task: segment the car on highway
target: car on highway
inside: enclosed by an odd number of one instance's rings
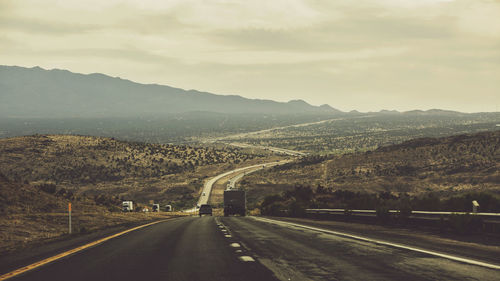
[[[208,215],[212,216],[212,209],[211,205],[207,204],[202,204],[199,209],[199,216],[201,217],[203,215]]]
[[[153,204],[152,208],[152,212],[160,212],[160,204]]]

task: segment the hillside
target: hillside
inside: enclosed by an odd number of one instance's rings
[[[100,195],[96,197],[89,197],[75,194],[71,191],[48,184],[34,186],[29,184],[10,181],[0,172],[0,256],[6,257],[13,252],[19,251],[23,252],[30,251],[30,247],[35,247],[40,244],[56,240],[63,236],[68,237],[68,203],[72,202],[72,233],[78,235],[96,234],[107,229],[120,229],[132,225],[171,216],[171,213],[157,213],[153,214],[133,213],[120,213],[120,201],[116,197]]]
[[[103,117],[125,117],[164,116],[170,114],[197,111],[203,111],[223,113],[289,114],[313,112],[320,113],[338,113],[341,112],[325,105],[320,107],[310,105],[300,100],[286,103],[267,100],[249,99],[234,95],[220,95],[192,90],[185,90],[162,85],[150,84],[141,84],[119,78],[97,73],[86,75],[58,69],[46,70],[39,67],[29,68],[13,66],[0,66],[0,92],[2,93],[0,107],[1,115],[5,117],[26,117],[49,118],[80,117],[88,118]]]
[[[110,138],[52,135],[36,135],[32,136],[4,139],[0,139],[0,171],[11,181],[28,183],[32,185],[54,184],[58,190],[63,188],[72,192],[89,196],[107,195],[144,202],[154,200],[162,203],[183,204],[190,204],[196,197],[205,177],[215,174],[221,170],[262,160],[269,156],[262,154],[251,154],[236,148],[224,147],[198,147],[151,144],[118,141]]]
[[[59,196],[45,192],[41,189],[27,184],[20,184],[9,181],[4,175],[0,173],[0,214],[31,212],[49,212],[57,210],[64,210],[64,209],[68,201],[67,199],[72,197],[68,195],[66,199],[64,195]]]
[[[382,147],[373,151],[333,156],[312,156],[287,165],[249,175],[242,183],[244,188],[248,189],[250,198],[255,201],[259,201],[267,194],[291,189],[297,185],[314,187],[321,186],[332,191],[343,190],[377,193],[386,191],[394,194],[405,193],[416,195],[431,191],[447,195],[470,191],[485,191],[500,192],[500,131],[495,131],[467,135],[463,135],[440,138],[423,138],[407,141],[397,145]]]

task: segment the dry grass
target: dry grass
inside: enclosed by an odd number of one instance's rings
[[[401,144],[381,148],[371,152],[346,154],[346,155],[311,158],[268,170],[259,171],[245,178],[241,184],[249,191],[248,198],[257,201],[261,200],[266,194],[277,193],[292,188],[296,185],[310,186],[314,188],[319,185],[334,190],[344,190],[368,192],[378,192],[387,191],[395,193],[407,193],[411,195],[417,195],[431,191],[438,191],[444,194],[451,194],[468,191],[485,191],[500,192],[500,131],[465,135],[434,139],[427,138],[414,140]]]
[[[254,152],[226,146],[200,147],[136,143],[119,141],[107,138],[61,135],[50,135],[48,136],[33,136],[4,139],[0,139],[0,172],[13,182],[27,182],[33,185],[48,183],[56,184],[58,189],[63,188],[73,191],[77,195],[85,194],[91,197],[102,194],[140,202],[156,201],[162,204],[177,204],[183,201],[188,201],[196,197],[205,179],[231,169],[283,158],[262,152]]]

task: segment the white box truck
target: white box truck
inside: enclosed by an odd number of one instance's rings
[[[134,208],[133,210],[133,201],[123,201],[122,204],[122,211],[125,212],[133,212]]]

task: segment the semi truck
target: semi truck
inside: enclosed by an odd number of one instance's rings
[[[244,190],[243,190],[228,189],[224,191],[224,216],[234,215],[238,215],[245,216],[246,212],[246,194]]]
[[[133,201],[123,201],[122,204],[122,211],[125,212],[133,212],[134,208],[133,210]]]

